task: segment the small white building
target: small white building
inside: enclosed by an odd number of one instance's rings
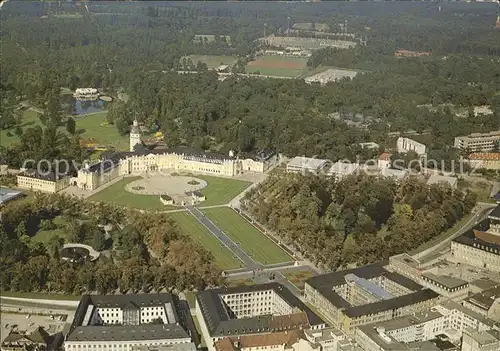
[[[403,137],[399,137],[397,141],[397,151],[400,153],[406,153],[410,151],[414,151],[415,152],[420,156],[426,154],[426,146],[423,144],[408,138]]]
[[[339,180],[346,176],[351,175],[359,171],[359,165],[355,163],[344,162],[342,161],[338,161],[332,165],[327,174],[327,175],[332,176]]]
[[[297,156],[288,162],[286,169],[287,172],[299,173],[300,172],[309,172],[318,174],[323,170],[326,165],[327,161],[323,159],[318,159],[305,157],[301,157]]]

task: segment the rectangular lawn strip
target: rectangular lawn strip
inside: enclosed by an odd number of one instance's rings
[[[91,201],[99,201],[116,204],[120,206],[149,210],[164,210],[177,209],[177,207],[171,206],[164,206],[157,195],[144,195],[134,194],[126,190],[124,186],[129,183],[142,178],[138,176],[136,177],[130,177],[122,179],[111,185],[105,188],[88,198]]]
[[[212,208],[203,210],[209,218],[235,242],[240,244],[242,249],[246,251],[253,259],[264,264],[274,264],[284,262],[294,261],[289,255],[257,229],[245,220],[233,210],[231,208],[223,207],[221,208]]]
[[[234,258],[234,254],[227,248],[222,246],[221,242],[192,216],[186,212],[175,212],[168,215],[177,222],[180,229],[184,234],[189,236],[206,249],[211,252],[215,260],[215,264],[220,268],[226,270],[242,268],[242,263],[238,258]]]
[[[204,206],[221,205],[225,204],[229,202],[249,186],[252,184],[246,181],[231,179],[222,178],[210,176],[200,175],[196,175],[193,177],[199,178],[205,180],[208,184],[206,188],[199,190],[206,196],[206,200],[200,203],[199,206]]]
[[[128,150],[129,146],[129,139],[128,134],[124,136],[120,135],[115,125],[107,124],[106,117],[107,111],[103,112],[95,113],[78,117],[74,116],[76,123],[76,130],[80,133],[80,137],[82,140],[91,139],[96,143],[114,147],[118,150]]]
[[[53,294],[34,292],[18,292],[4,291],[0,291],[0,297],[13,297],[18,298],[35,299],[58,300],[80,300],[81,296],[66,295],[58,294]]]
[[[248,286],[256,285],[255,284],[255,283],[252,279],[248,278],[246,278],[244,279],[232,280],[227,283],[226,286],[227,287]]]
[[[305,281],[310,278],[316,275],[315,273],[309,270],[305,270],[307,271],[298,271],[286,272],[284,275],[286,278],[288,280],[299,289],[302,290],[304,289]]]

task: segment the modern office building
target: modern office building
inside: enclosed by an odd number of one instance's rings
[[[319,310],[326,319],[336,327],[347,334],[353,336],[356,328],[362,325],[393,319],[402,316],[427,308],[439,302],[439,294],[416,283],[410,279],[396,272],[391,272],[385,269],[383,264],[373,264],[367,266],[331,273],[310,278],[306,281],[304,294],[305,300]]]
[[[62,175],[58,175],[53,172],[41,172],[32,169],[28,169],[21,172],[17,174],[17,182],[19,187],[24,189],[28,189],[32,191],[38,191],[50,193],[54,193],[63,189],[69,186],[70,182],[69,177]]]
[[[286,172],[301,173],[309,172],[317,174],[324,170],[327,163],[327,160],[311,158],[297,156],[290,160],[286,168]]]
[[[406,153],[410,151],[414,151],[415,152],[420,156],[426,154],[426,146],[423,144],[406,137],[399,137],[397,141],[397,149],[398,153]]]
[[[478,224],[477,226],[461,235],[452,241],[451,248],[452,259],[457,262],[464,263],[480,268],[496,272],[500,272],[500,204],[491,212],[487,219]]]
[[[455,137],[454,144],[455,147],[462,150],[468,150],[471,152],[487,152],[495,150],[495,149],[500,141],[500,131],[493,131],[488,133],[473,133],[467,136],[463,136]]]
[[[95,351],[105,350],[110,351],[131,351],[140,346],[153,346],[157,347],[178,344],[191,344],[191,337],[187,330],[182,324],[177,314],[174,296],[167,294],[140,294],[138,295],[84,295],[77,308],[74,319],[65,340],[65,350],[74,351],[90,350]]]
[[[224,289],[207,290],[196,294],[196,314],[204,338],[209,351],[215,351],[217,341],[227,338],[236,338],[251,335],[267,335],[278,332],[288,332],[307,329],[322,329],[326,327],[326,323],[312,311],[285,287],[277,283],[270,283],[252,286],[242,286]]]

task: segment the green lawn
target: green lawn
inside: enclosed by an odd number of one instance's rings
[[[115,125],[109,125],[106,121],[106,116],[107,112],[100,112],[86,115],[82,115],[83,117],[76,120],[76,129],[80,134],[81,139],[93,139],[96,143],[114,147],[118,150],[129,150],[129,135],[120,135]]]
[[[37,292],[20,292],[2,291],[0,294],[1,297],[13,297],[17,298],[36,299],[59,300],[80,300],[81,296],[66,295],[58,294],[53,294]]]
[[[206,196],[206,200],[200,203],[199,206],[205,206],[220,205],[225,204],[229,202],[235,197],[246,189],[251,183],[246,181],[201,175],[196,175],[195,177],[205,180],[208,184],[206,188],[199,190]]]
[[[180,229],[184,234],[190,236],[198,243],[210,252],[211,252],[215,260],[215,264],[220,268],[224,270],[236,269],[242,267],[242,262],[237,258],[235,258],[232,252],[228,248],[221,246],[222,243],[192,216],[186,212],[176,212],[170,214],[170,217],[177,222]]]
[[[305,285],[305,281],[310,278],[316,275],[313,271],[309,270],[306,270],[302,271],[296,271],[283,273],[287,280],[288,280],[300,290],[303,290]]]
[[[57,228],[50,230],[41,230],[36,233],[36,235],[31,238],[31,242],[36,243],[43,243],[45,244],[49,242],[52,237],[57,236],[61,238],[66,239],[67,235],[64,225],[67,223],[59,217],[55,217],[53,221]]]
[[[23,130],[38,125],[42,126],[41,120],[37,117],[40,115],[36,112],[31,110],[25,110],[23,113],[23,122],[21,126]],[[14,132],[14,127],[9,129],[3,130],[0,131],[0,146],[7,146],[13,143],[18,141],[19,139]]]
[[[91,201],[100,201],[108,203],[113,203],[122,206],[147,210],[166,210],[175,209],[178,207],[166,206],[162,203],[157,195],[140,195],[129,192],[125,189],[125,185],[129,183],[142,178],[138,176],[136,177],[131,177],[122,179],[95,194],[88,198]]]
[[[245,279],[232,280],[228,282],[227,287],[231,287],[246,286],[250,286],[255,285],[255,283],[252,279],[248,278],[243,278]]]
[[[195,66],[196,66],[197,62],[199,61],[207,64],[208,68],[215,68],[221,65],[221,63],[223,64],[227,64],[231,65],[235,63],[238,59],[237,57],[231,56],[208,55],[192,55],[188,56],[192,61]],[[182,58],[181,61],[182,63]]]
[[[258,230],[230,208],[224,207],[220,208],[212,208],[203,210],[211,220],[233,240],[241,245],[241,248],[247,252],[255,260],[264,264],[272,264],[293,261],[293,259],[283,250]]]

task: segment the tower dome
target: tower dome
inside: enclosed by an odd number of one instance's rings
[[[130,151],[133,152],[136,145],[141,143],[141,137],[139,125],[137,119],[134,119],[132,127],[130,133]]]

